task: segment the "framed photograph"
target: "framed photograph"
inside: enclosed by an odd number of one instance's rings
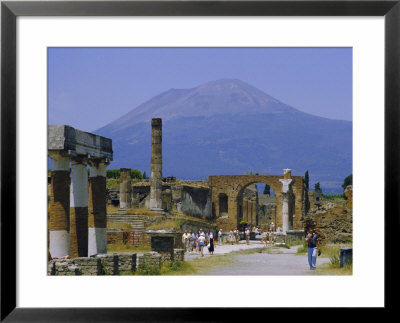
[[[261,1],[2,1],[1,6],[1,186],[1,320],[11,322],[35,320],[52,321],[190,321],[205,316],[204,307],[211,308],[214,320],[226,320],[224,307],[235,313],[242,308],[365,307],[392,309],[389,280],[399,280],[390,273],[389,255],[395,255],[393,239],[398,233],[399,125],[400,1]],[[241,244],[245,249],[256,243],[282,249],[302,240],[306,220],[322,239],[339,241],[353,251],[351,273],[299,271],[288,266],[269,271],[256,269],[266,265],[257,259],[245,269],[227,261],[223,270],[198,271],[197,275],[154,276],[138,275],[107,275],[108,270],[122,272],[127,258],[125,247],[146,253],[147,247],[160,252],[162,258],[167,239],[177,248],[177,239],[190,257],[202,257],[202,245],[217,254],[227,245]],[[146,232],[118,225],[121,213],[127,215],[134,208],[184,214],[192,226],[163,219],[182,233],[175,237],[175,230],[166,233],[157,219]],[[61,178],[47,172],[50,164],[68,175],[68,208],[62,211],[53,199]],[[325,222],[326,204],[332,209],[339,207],[349,225],[338,233],[332,227],[337,221]],[[192,251],[188,234],[195,222],[190,216],[215,224],[206,236],[200,230]],[[162,121],[167,140],[163,140],[167,173],[158,176]],[[83,211],[86,215],[87,233],[70,232]],[[94,204],[104,183],[108,197],[102,211]],[[313,250],[322,249],[307,238],[310,270],[315,269]],[[67,259],[90,256],[99,276],[93,278],[88,263]],[[128,170],[130,194],[124,195],[125,167],[137,165],[138,170]],[[116,223],[105,225],[90,216],[99,212]],[[74,144],[59,149],[57,136],[61,133]],[[64,211],[69,214],[65,238],[59,219]],[[232,109],[221,117],[212,112],[217,105]],[[319,263],[339,263],[339,259],[323,255]],[[321,297],[303,298],[309,286]],[[108,253],[110,269],[102,250],[115,238]],[[307,245],[298,263],[307,267]],[[308,194],[308,168],[317,163],[309,174],[313,192]],[[265,115],[251,114],[255,105],[265,110]],[[293,145],[295,137],[304,138],[305,146]],[[195,201],[203,193],[204,211]],[[275,159],[298,165],[292,170]],[[241,290],[250,290],[251,299],[239,295]],[[228,132],[222,125],[226,121],[234,131]],[[181,297],[186,292],[205,297]],[[268,95],[270,88],[282,101]],[[72,272],[80,277],[59,277]],[[312,217],[307,218],[307,212],[314,207]],[[203,128],[208,134],[194,135]],[[171,259],[179,252],[172,248]]]

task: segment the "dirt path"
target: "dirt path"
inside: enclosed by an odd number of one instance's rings
[[[288,249],[284,248],[263,248],[269,252],[247,254],[232,254],[233,262],[228,265],[215,266],[211,268],[198,272],[197,275],[309,275],[314,273],[309,268],[306,255],[297,255],[296,253],[299,246]],[[220,247],[219,254],[228,253],[234,251],[257,248],[263,247],[262,246],[253,244],[253,245],[241,247],[239,245],[226,248]],[[329,258],[318,257],[317,262],[317,266],[329,262]],[[189,255],[184,259],[189,261],[199,255]],[[208,255],[207,255],[204,257],[213,257]]]

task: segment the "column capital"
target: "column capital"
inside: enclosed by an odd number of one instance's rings
[[[294,180],[290,179],[279,179],[279,181],[283,184],[282,191],[283,193],[287,193],[289,191],[291,182]]]
[[[71,159],[71,166],[74,165],[83,164],[81,165],[87,166],[88,162],[88,157],[86,156],[73,156]]]
[[[88,163],[90,166],[90,177],[95,177],[99,176],[106,177],[107,168],[107,164],[105,163],[100,162],[98,163],[94,163],[90,161]]]
[[[292,170],[287,168],[285,169],[283,169],[284,177],[284,179],[290,179],[291,177],[291,172]]]
[[[69,171],[69,165],[70,161],[69,157],[66,157],[62,155],[59,151],[49,151],[49,154],[48,154],[51,160],[51,170],[54,171]]]

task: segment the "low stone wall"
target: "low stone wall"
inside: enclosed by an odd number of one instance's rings
[[[89,276],[108,275],[118,275],[122,272],[128,272],[135,273],[137,266],[137,257],[136,253],[132,253],[128,254],[123,254],[101,255],[94,257],[86,257],[67,259],[50,260],[48,264],[48,275],[65,276],[85,275]]]
[[[174,261],[184,261],[184,253],[185,253],[184,249],[174,249]]]
[[[148,252],[146,253],[140,254],[138,255],[137,268],[140,269],[147,268],[151,268],[157,270],[161,269],[162,262],[162,258],[160,254],[156,252]]]

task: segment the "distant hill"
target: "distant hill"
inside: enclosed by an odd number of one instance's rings
[[[240,80],[222,79],[204,84],[192,89],[171,89],[138,106],[125,115],[95,131],[95,133],[113,139],[114,160],[110,168],[130,167],[139,169],[149,174],[151,147],[151,119],[160,116],[163,120],[163,175],[187,179],[203,179],[211,175],[245,174],[250,171],[266,174],[281,174],[283,168],[292,168],[292,175],[304,175],[305,171],[309,171],[311,184],[319,181],[324,192],[340,192],[343,179],[352,172],[352,122],[323,118],[304,113],[277,100],[258,89]]]

